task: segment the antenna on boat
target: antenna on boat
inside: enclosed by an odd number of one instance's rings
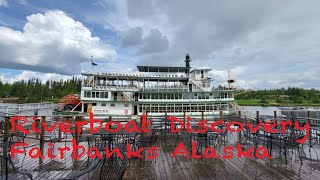
[[[90,58],[91,62],[91,70],[93,70],[93,64],[92,66],[93,61],[93,57],[92,54]]]

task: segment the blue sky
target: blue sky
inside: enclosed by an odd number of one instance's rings
[[[286,0],[282,1],[270,0],[259,1],[247,0],[238,1],[234,0],[205,0],[200,2],[188,0],[94,0],[90,1],[68,0],[0,0],[0,77],[2,81],[12,82],[23,79],[36,78],[43,80],[52,79],[69,78],[74,75],[79,76],[82,68],[90,68],[90,56],[99,64],[97,68],[104,71],[121,72],[135,71],[135,65],[156,65],[183,66],[186,52],[190,54],[192,59],[192,68],[213,68],[211,75],[216,84],[226,84],[227,70],[231,70],[239,88],[276,88],[292,86],[308,88],[320,88],[319,82],[320,70],[319,55],[320,38],[318,34],[320,27],[318,21],[320,14],[319,8],[320,2],[313,0],[307,2],[296,0]]]

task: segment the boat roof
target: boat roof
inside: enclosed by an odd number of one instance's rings
[[[184,72],[190,68],[186,67],[178,67],[162,66],[137,66],[137,67],[140,73],[141,72]]]
[[[199,71],[211,71],[213,69],[203,69],[199,68],[201,69],[194,69],[190,72]]]

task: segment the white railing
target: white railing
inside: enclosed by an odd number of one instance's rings
[[[241,110],[239,105],[234,102],[230,102],[230,104],[231,108],[235,111],[240,111]]]
[[[147,86],[142,89],[145,91],[166,91],[171,92],[169,91],[183,92],[187,92],[188,90],[187,86]]]
[[[125,97],[127,100],[132,101],[133,99],[133,97],[130,97],[133,95],[130,95],[126,92],[122,92],[122,93]]]
[[[54,104],[50,102],[45,102],[43,103],[36,103],[18,104],[9,104],[11,103],[5,104],[0,104],[0,112],[3,113],[16,113],[28,111],[31,111],[45,109],[52,109],[54,108]]]
[[[196,85],[201,91],[205,91],[201,86],[191,79],[190,80],[189,78],[190,82],[192,82],[192,84]]]
[[[96,90],[119,90],[117,91],[124,90],[133,91],[137,91],[140,89],[136,86],[124,86],[118,85],[120,86],[96,86],[91,89]]]

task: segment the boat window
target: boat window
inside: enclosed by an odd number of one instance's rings
[[[156,94],[152,93],[151,95],[151,99],[156,99]]]
[[[96,92],[96,98],[99,98],[99,92]]]
[[[115,104],[113,103],[109,105],[112,107],[115,107]]]
[[[96,103],[92,103],[92,106],[96,106],[97,104]]]
[[[95,94],[95,92],[92,92],[92,96],[90,97],[95,98],[96,97]]]
[[[101,106],[106,106],[106,103],[101,103]]]
[[[129,104],[124,104],[124,107],[129,107]]]
[[[108,98],[108,92],[100,92],[100,98]]]
[[[90,98],[91,96],[91,92],[89,91],[85,91],[84,93],[84,97]]]

